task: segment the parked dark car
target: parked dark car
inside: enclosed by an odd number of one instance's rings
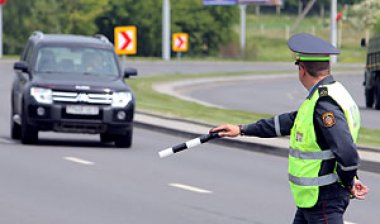
[[[11,138],[20,139],[23,144],[37,143],[39,131],[48,131],[78,133],[100,134],[100,142],[115,142],[116,147],[131,147],[132,143],[135,100],[134,94],[124,81],[125,78],[137,75],[137,70],[130,68],[122,72],[118,58],[114,51],[112,43],[103,35],[97,35],[93,37],[74,35],[66,35],[44,34],[40,32],[34,32],[29,38],[19,61],[14,64],[15,76],[12,88],[11,101]]]

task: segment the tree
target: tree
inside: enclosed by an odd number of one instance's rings
[[[78,0],[74,1],[70,0],[54,0],[58,6],[57,16],[60,23],[59,25],[61,29],[60,32],[63,33],[70,33],[77,34],[92,35],[98,31],[98,27],[96,26],[95,19],[100,15],[104,13],[109,5],[109,0]],[[51,1],[53,0],[46,0]]]
[[[351,24],[355,26],[356,28],[360,30],[364,30],[366,34],[366,39],[368,40],[370,33],[369,35],[370,30],[374,28],[380,16],[380,1],[376,0],[365,0],[361,2],[352,6],[350,13],[349,11],[350,16],[348,17]]]
[[[30,17],[30,9],[32,2],[30,1],[14,0],[8,2],[6,6],[3,9],[3,21],[4,49],[5,54],[17,54],[21,53],[21,50],[30,32],[24,29],[25,25],[25,21],[24,17]]]
[[[115,0],[110,2],[109,9],[96,19],[96,23],[100,32],[106,35],[112,42],[114,38],[114,27],[119,26],[135,25],[137,27],[138,51],[138,55],[147,56],[159,56],[161,51],[161,16],[162,6],[160,3],[157,7],[157,0],[146,0],[142,1],[130,0]]]
[[[377,21],[373,29],[374,35],[380,35],[380,16],[379,18],[378,16]]]
[[[190,43],[190,54],[194,54],[215,55],[218,51],[220,46],[231,41],[233,32],[232,28],[233,24],[236,24],[239,11],[237,7],[219,6],[204,6],[201,1],[176,0],[176,4],[172,6],[172,32],[184,32],[189,33]]]
[[[189,34],[190,44],[190,50],[189,54],[216,53],[219,47],[223,44],[231,40],[232,30],[232,26],[236,21],[238,11],[236,7],[208,6],[203,6],[202,1],[198,0],[191,1],[185,0],[171,0],[171,32],[185,32]],[[146,0],[142,1],[130,0],[115,0],[110,3],[111,5],[108,11],[96,20],[100,31],[106,35],[109,39],[113,40],[113,30],[115,26],[137,25],[138,33],[138,55],[143,56],[161,56],[162,46],[162,0],[157,6],[157,0]]]
[[[58,33],[92,35],[98,32],[105,34],[109,39],[113,40],[114,26],[136,25],[138,29],[138,55],[145,56],[161,56],[162,24],[162,0],[91,0],[35,0],[31,1],[19,0],[11,0],[4,8],[4,50],[6,54],[20,53],[29,35],[35,30],[39,30],[45,33]],[[172,6],[172,32],[188,32],[190,37],[190,54],[216,54],[220,46],[230,41],[233,33],[232,27],[237,21],[238,7],[212,6],[203,6],[202,0],[171,0]]]
[[[4,47],[5,53],[9,54],[20,53],[21,50],[26,40],[33,31],[38,30],[48,33],[69,33],[89,35],[95,34],[97,31],[97,27],[94,21],[105,9],[109,0],[79,0],[75,1],[69,0],[35,0],[31,1],[17,0],[11,0],[4,8]]]

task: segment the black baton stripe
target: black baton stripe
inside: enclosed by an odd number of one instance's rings
[[[173,152],[176,153],[181,151],[187,149],[187,147],[185,143],[183,143],[178,145],[177,145],[172,148]]]
[[[208,135],[204,135],[200,137],[200,142],[203,143],[204,143],[210,140],[211,139],[211,135],[209,133]]]
[[[218,138],[220,137],[218,133],[216,132],[212,132],[214,133],[210,133],[206,135],[201,136],[200,139],[201,143],[204,143],[208,141],[213,139]]]
[[[175,153],[185,150],[191,147],[197,146],[199,144],[195,142],[197,139],[200,143],[204,143],[212,139],[219,138],[220,138],[219,134],[217,132],[213,132],[206,135],[204,135],[184,143],[182,143],[171,148],[172,152]],[[187,143],[188,145],[189,143],[190,147],[188,147]],[[197,144],[194,144],[195,143]]]

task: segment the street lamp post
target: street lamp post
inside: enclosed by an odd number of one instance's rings
[[[2,14],[3,9],[3,5],[0,5],[0,58],[4,57],[3,56],[3,14],[2,16],[3,12]]]
[[[167,61],[170,60],[170,0],[163,0],[162,19],[162,58]]]
[[[240,7],[240,42],[241,56],[245,57],[244,56],[245,54],[246,42],[246,9],[247,5],[243,4],[241,4]]]
[[[336,22],[337,14],[337,0],[331,0],[330,17],[330,38],[331,44],[335,47],[337,47],[337,20]],[[334,63],[338,62],[337,61],[337,58],[334,54],[331,58],[331,62]]]
[[[4,57],[3,56],[3,14],[2,16],[3,12],[3,6],[6,4],[7,0],[0,0],[0,58]]]

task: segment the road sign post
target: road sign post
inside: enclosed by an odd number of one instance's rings
[[[236,3],[240,5],[240,44],[241,56],[244,56],[245,54],[246,42],[246,8],[248,4],[265,5],[282,5],[282,0],[236,0]]]
[[[245,52],[246,44],[246,7],[248,4],[267,5],[276,5],[278,6],[283,4],[283,0],[203,0],[203,4],[207,6],[208,5],[234,5],[239,4],[240,6],[240,44],[241,56],[244,56]]]
[[[114,27],[114,42],[115,52],[119,55],[133,55],[137,53],[137,30],[136,26],[122,26],[118,27]]]

